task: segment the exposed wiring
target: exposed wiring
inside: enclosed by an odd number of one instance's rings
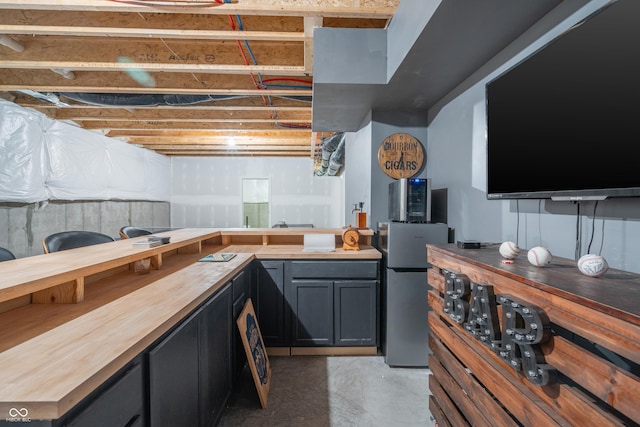
[[[576,240],[575,247],[574,258],[576,261],[579,259],[581,250],[581,229],[580,206],[580,202],[576,202],[577,209],[576,214]]]
[[[189,0],[108,0],[112,2],[135,5],[139,6],[158,7],[167,7],[174,8],[179,7],[192,8],[213,7],[220,6],[227,3],[231,3],[231,0],[212,0],[204,2]]]
[[[267,86],[265,86],[265,88],[269,87],[268,88],[274,87],[281,88],[302,89],[308,89],[312,88],[310,86],[294,85],[285,85],[275,84],[271,84]]]
[[[292,87],[310,89],[312,88],[312,82],[303,79],[289,78],[272,78],[268,79],[261,80],[265,87],[274,87],[272,86],[287,87],[283,85],[265,84],[267,83],[275,81],[289,82],[300,83],[304,83],[304,86],[298,86],[292,85],[288,87]]]
[[[516,211],[517,215],[516,230],[516,246],[519,246],[519,225],[520,219],[519,204],[519,200],[516,200]]]
[[[254,86],[259,89],[267,89],[268,87],[259,72],[257,75],[258,81],[252,72],[250,73]],[[294,128],[307,129],[311,128],[311,124],[297,125],[299,124],[286,124],[275,121],[276,126],[287,128]],[[244,45],[251,58],[254,65],[258,65],[258,62],[249,44],[248,40],[244,40]],[[249,61],[240,40],[236,40],[239,49],[246,65],[249,65]],[[306,89],[312,86],[286,85],[268,85],[272,87],[277,87],[299,89]],[[273,102],[270,96],[261,95],[264,105],[273,107]],[[238,22],[237,30],[244,31],[241,15],[236,15],[236,19]],[[279,80],[309,83],[308,81],[295,79],[268,79],[268,81],[274,81]],[[236,26],[232,16],[228,15],[229,21],[232,29],[236,31]],[[270,118],[277,120],[278,118],[278,111],[274,108]]]
[[[301,125],[295,124],[290,124],[286,123],[276,122],[276,126],[287,128],[293,128],[306,129],[310,128],[310,125],[304,124],[299,124]]]
[[[245,65],[249,65],[248,59],[245,53],[240,40],[236,40],[237,45],[245,63]],[[250,76],[255,87],[259,89],[263,89],[262,84],[259,84],[255,77],[253,73],[250,73]],[[271,106],[273,105],[270,97],[266,97],[262,94],[261,97],[265,106]],[[250,48],[248,41],[244,40],[255,66],[257,62],[254,55]],[[236,26],[234,21],[232,15],[228,15],[229,22],[232,30],[236,31]],[[238,19],[239,25],[239,30],[244,31],[240,16],[236,14],[236,19]],[[276,119],[277,117],[276,115],[272,114],[271,118]],[[261,79],[260,73],[258,73],[259,79]]]
[[[600,248],[598,252],[599,257],[601,255],[604,243],[605,222],[605,220],[604,215],[602,219],[601,237]]]
[[[596,201],[594,205],[593,216],[592,224],[591,237],[588,246],[587,250],[587,254],[591,254],[591,247],[594,237],[595,232],[596,212],[598,205],[598,201]]]
[[[541,217],[541,209],[542,199],[539,199],[538,204],[538,218],[539,238],[539,246],[542,246],[542,236]]]

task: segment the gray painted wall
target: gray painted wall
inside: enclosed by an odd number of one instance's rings
[[[503,201],[486,201],[486,137],[484,84],[522,58],[607,2],[601,1],[592,1],[564,22],[479,81],[461,91],[457,88],[455,97],[429,111],[428,141],[429,175],[433,180],[434,187],[445,187],[449,189],[449,226],[455,228],[457,240],[478,240],[488,242],[517,241],[525,249],[540,245],[547,247],[554,255],[572,259],[577,255],[585,254],[593,235],[591,253],[601,252],[611,267],[640,273],[640,199],[613,199],[599,203],[594,222],[594,202],[580,203],[581,215],[577,215],[578,206],[569,202],[553,202],[549,200]],[[518,162],[518,149],[514,146],[513,154],[514,162]],[[582,246],[576,251],[577,234],[582,239]],[[513,44],[522,43],[517,40]]]
[[[372,210],[371,219],[372,228],[376,230],[378,221],[388,221],[388,186],[394,179],[386,175],[379,166],[377,160],[378,149],[383,140],[391,134],[401,132],[410,134],[421,142],[425,151],[425,166],[414,177],[419,178],[430,178],[429,168],[431,163],[428,153],[427,118],[426,112],[375,111],[372,114],[372,124],[371,141],[372,149],[371,166]]]
[[[122,226],[131,225],[154,229],[162,229],[170,227],[170,211],[168,202],[128,201],[101,201],[71,202],[53,201],[48,203],[34,204],[0,203],[0,246],[10,250],[18,258],[40,254],[44,253],[41,242],[48,235],[62,231],[73,230],[85,230],[98,232],[118,238],[118,231]]]
[[[371,199],[372,188],[371,185],[371,171],[372,165],[370,161],[372,155],[371,132],[371,114],[369,113],[365,119],[368,124],[364,125],[358,132],[346,134],[345,146],[344,193],[344,206],[345,210],[344,215],[344,224],[355,226],[356,220],[355,214],[353,211],[353,205],[359,202],[364,202],[363,211],[367,213],[367,226],[372,229],[371,214],[372,210]]]
[[[425,151],[425,166],[414,177],[425,178],[430,177],[429,167],[430,163],[428,152],[427,137],[427,112],[375,111],[365,118],[366,122],[357,133],[347,134],[347,142],[345,156],[345,224],[354,223],[356,218],[351,211],[354,203],[361,201],[365,202],[364,210],[368,213],[367,223],[369,228],[376,230],[378,222],[388,220],[388,184],[394,180],[386,175],[380,168],[377,162],[377,154],[380,145],[385,138],[394,133],[402,132],[411,134],[421,142]]]

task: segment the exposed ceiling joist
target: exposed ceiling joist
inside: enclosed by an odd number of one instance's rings
[[[150,8],[156,13],[184,13],[213,14],[236,15],[291,16],[310,16],[389,19],[393,14],[399,2],[392,0],[280,0],[268,2],[261,0],[236,0],[231,3],[222,4],[212,0],[172,1],[133,1],[127,2],[104,0],[1,0],[0,9],[27,9],[34,10],[126,12],[147,12]]]
[[[19,51],[0,44],[0,96],[58,119],[170,155],[255,156],[311,156],[318,146],[312,142],[320,137],[311,132],[313,69],[313,30],[318,27],[385,28],[400,0],[237,0],[222,5],[214,0],[173,1],[149,0],[116,1],[112,0],[0,0],[0,34],[24,48]],[[230,150],[227,145],[231,140],[240,148]]]

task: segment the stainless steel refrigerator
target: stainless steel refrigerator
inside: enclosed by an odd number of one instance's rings
[[[426,243],[436,244],[448,243],[448,224],[434,223],[417,223],[383,222],[378,224],[378,246],[383,255],[383,261],[381,315],[381,346],[386,362],[389,366],[404,367],[427,367],[429,350],[428,345],[428,321],[427,317],[429,309],[427,292],[430,288],[427,282],[427,270],[430,266],[426,260]]]

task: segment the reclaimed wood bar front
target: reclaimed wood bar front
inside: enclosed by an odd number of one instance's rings
[[[29,419],[55,420],[61,417],[207,300],[256,259],[327,259],[342,260],[379,259],[382,255],[371,246],[372,230],[360,230],[360,251],[346,251],[341,248],[341,229],[265,229],[261,230],[199,229],[182,229],[155,234],[170,237],[170,243],[150,248],[133,247],[132,242],[146,240],[147,236],[3,262],[0,266],[0,412],[0,418],[13,417],[27,409]],[[303,235],[310,233],[335,234],[336,250],[324,253],[303,252]],[[196,262],[204,255],[221,251],[238,253],[236,257],[226,263]],[[145,274],[135,274],[133,266],[137,261],[151,259],[151,269]],[[73,283],[75,297],[68,297],[68,283]]]
[[[640,423],[640,275],[611,269],[601,278],[586,277],[579,272],[574,261],[555,257],[547,268],[533,267],[522,254],[513,264],[504,264],[496,246],[479,249],[461,249],[453,245],[427,245],[427,261],[435,267],[428,272],[428,282],[433,288],[428,295],[432,310],[429,314],[431,356],[428,363],[433,373],[428,380],[431,393],[429,407],[439,425],[543,426],[631,426]]]

